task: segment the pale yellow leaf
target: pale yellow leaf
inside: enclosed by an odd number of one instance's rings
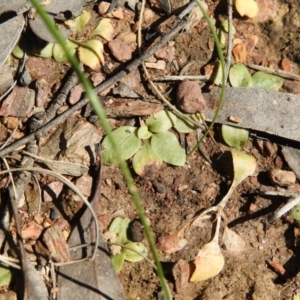
[[[246,16],[250,18],[254,18],[257,15],[258,11],[258,6],[256,1],[254,0],[234,0],[234,4],[236,9],[241,16]]]
[[[100,66],[104,64],[103,45],[100,41],[96,40],[91,40],[86,43],[81,45],[78,49],[78,55],[81,62],[89,67],[93,70],[99,70]]]
[[[108,41],[111,41],[115,35],[115,31],[110,19],[108,18],[103,18],[99,23],[97,27],[91,32],[92,36],[98,35],[102,37]]]

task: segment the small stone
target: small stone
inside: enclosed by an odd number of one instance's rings
[[[132,57],[132,51],[129,45],[120,40],[116,39],[114,39],[108,43],[108,46],[112,54],[118,61],[123,62],[129,61]]]
[[[177,105],[179,109],[186,113],[193,114],[198,112],[202,112],[206,106],[205,100],[202,94],[202,92],[199,85],[196,81],[190,81],[186,80],[179,84],[176,95]]]
[[[1,80],[0,85],[0,95],[1,95],[12,85],[14,81],[12,71],[8,65],[6,64],[5,64],[0,67],[0,76]]]
[[[16,86],[10,94],[1,104],[0,112],[0,116],[26,117],[32,110],[34,106],[35,96],[35,91],[26,87],[20,87]]]
[[[42,226],[38,224],[34,221],[33,220],[26,223],[22,229],[22,239],[30,239],[37,240],[40,236],[42,232],[43,228]]]
[[[58,199],[57,198],[61,192],[63,188],[63,183],[58,181],[54,182],[53,182],[44,187],[43,194],[43,198],[44,202],[50,202],[56,199]]]
[[[60,214],[58,210],[59,209],[53,208],[51,208],[50,213],[50,219],[53,221],[55,221],[59,219],[60,218]]]
[[[284,186],[288,186],[294,184],[296,181],[296,177],[295,173],[291,171],[287,171],[274,168],[276,169],[271,169],[269,172],[269,177],[272,183],[275,185],[283,187]]]
[[[31,75],[30,74],[26,69],[21,75],[21,77],[19,79],[19,84],[24,87],[24,86],[28,86],[31,83],[32,79]]]
[[[83,91],[84,93],[84,88],[82,84],[79,84],[77,85],[71,89],[70,93],[69,102],[69,103],[73,105],[73,104],[77,103],[80,99],[82,95]]]
[[[156,181],[155,182],[154,180],[153,185],[157,193],[164,194],[166,193],[166,189],[160,182]]]
[[[130,224],[128,228],[128,235],[130,240],[134,242],[139,242],[143,241],[144,237],[144,231],[141,222],[138,220],[133,220]]]
[[[36,105],[39,107],[43,107],[48,101],[48,96],[50,92],[50,86],[48,82],[43,78],[41,78],[37,80],[35,84],[37,92],[36,97]]]
[[[283,88],[284,88],[289,92],[296,94],[299,94],[300,92],[300,82],[298,81],[289,80],[285,80],[283,84]]]
[[[174,46],[166,45],[158,50],[155,54],[156,58],[165,60],[167,62],[172,62],[174,60],[175,56],[175,48]]]
[[[163,60],[159,60],[156,62],[145,62],[145,66],[148,68],[154,69],[163,70],[166,68],[166,62]]]
[[[80,177],[75,181],[75,186],[82,192],[84,196],[88,196],[87,197],[91,195],[92,185],[93,180],[91,176],[87,175],[84,175]]]
[[[4,123],[5,123],[8,129],[14,129],[18,127],[19,119],[15,117],[5,117]]]

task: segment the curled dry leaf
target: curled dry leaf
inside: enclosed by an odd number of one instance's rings
[[[258,6],[255,0],[234,0],[234,5],[236,9],[241,16],[245,16],[249,18],[253,18],[257,15],[258,11]]]
[[[226,250],[231,254],[235,256],[237,256],[243,253],[246,249],[246,244],[244,240],[236,233],[232,230],[230,229],[226,226],[224,230],[223,237],[223,241],[226,247]]]
[[[191,282],[197,282],[205,280],[213,277],[220,273],[224,266],[224,259],[217,241],[212,240],[211,242],[206,244],[202,247],[198,253],[196,258],[190,263],[191,267],[195,269],[190,279]]]
[[[176,293],[179,294],[181,293],[183,289],[187,286],[190,274],[190,270],[189,263],[181,259],[173,266],[172,271],[172,273],[175,280]]]
[[[221,220],[221,216],[219,214],[217,218],[217,223],[213,239],[208,243],[203,246],[199,251],[195,259],[190,262],[190,266],[193,271],[191,275],[190,282],[197,282],[205,280],[213,277],[220,273],[224,266],[224,259],[223,255],[219,246],[218,239],[220,227]]]
[[[100,41],[96,40],[91,40],[86,43],[82,45],[78,48],[78,55],[81,62],[91,68],[91,69],[96,71],[99,70],[100,66],[104,64],[103,44]]]

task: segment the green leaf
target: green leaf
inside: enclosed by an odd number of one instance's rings
[[[185,164],[186,158],[185,150],[181,147],[175,135],[170,132],[166,131],[168,132],[164,132],[158,133],[153,135],[151,139],[151,145],[155,152],[156,152],[162,157],[163,161],[164,161],[169,164],[178,166],[182,166]]]
[[[250,74],[247,68],[242,64],[234,64],[230,69],[229,74],[229,78],[230,82],[233,87],[248,87],[252,85],[252,79]]]
[[[225,45],[226,41],[226,39],[224,31],[219,28],[216,30],[219,40],[220,44],[223,46]]]
[[[129,126],[122,126],[113,131],[112,134],[113,137],[117,143],[117,145],[121,154],[121,159],[125,160],[131,157],[140,149],[141,145],[141,140],[137,136],[137,128]],[[102,156],[104,164],[111,165],[118,165],[118,159],[115,151],[107,136],[105,137],[102,144]]]
[[[174,128],[179,132],[184,133],[189,133],[195,131],[195,129],[194,125],[180,117],[177,116],[177,118],[175,122]],[[188,114],[184,114],[188,117],[190,117],[190,115]]]
[[[114,255],[111,258],[112,262],[115,269],[118,274],[121,270],[123,266],[125,258],[125,254],[123,251],[122,253]]]
[[[34,55],[45,58],[49,58],[52,57],[53,53],[53,49],[54,45],[53,43],[47,43],[45,47],[43,48],[39,48],[33,47],[32,52]]]
[[[158,166],[162,164],[163,161],[161,157],[158,153],[154,151],[149,142],[146,142],[142,147],[136,154],[133,158],[132,162],[133,168],[136,173],[141,176],[143,176],[145,168],[149,166],[154,165]]]
[[[174,114],[170,114],[164,110],[154,113],[154,114],[148,118],[147,118],[145,122],[151,132],[164,132],[169,130],[173,125],[175,123],[176,117]]]
[[[235,127],[227,125],[222,125],[222,129],[221,130],[222,132],[222,136],[226,144],[230,146],[235,148],[240,149],[246,144],[248,140],[249,134],[248,130],[246,130],[242,128]]]
[[[149,139],[152,135],[151,131],[150,133],[147,126],[142,126],[138,129],[137,134],[137,136],[141,139]]]
[[[252,82],[254,87],[260,88],[271,91],[280,91],[278,90],[282,87],[284,80],[284,79],[278,76],[273,75],[258,71],[252,77]]]
[[[132,249],[140,253],[144,256],[147,256],[148,252],[148,251],[144,244],[135,242],[131,242],[126,244],[126,247],[129,247],[130,249],[124,248],[125,260],[127,261],[134,262],[138,262],[143,260],[144,258],[140,255],[135,252],[130,250],[131,248]]]
[[[131,221],[129,218],[124,218],[116,217],[111,224],[109,228],[109,231],[114,233],[116,236],[115,242],[121,244],[125,244],[129,242],[130,242],[127,237],[127,232],[129,225]]]
[[[9,285],[12,279],[12,272],[10,268],[8,266],[1,264],[0,267],[0,287],[6,286]]]
[[[299,221],[300,219],[300,204],[296,205],[293,209],[291,213],[292,218]]]
[[[108,41],[111,41],[113,38],[115,34],[115,30],[109,18],[102,18],[97,27],[92,31],[91,35],[93,36],[98,35],[102,37]]]
[[[59,44],[54,44],[53,49],[53,55],[54,59],[58,62],[64,62],[68,61],[68,59],[61,45]],[[72,55],[75,55],[76,49],[78,46],[77,44],[68,39],[66,40],[66,44],[70,51]]]
[[[209,79],[209,81],[217,85],[221,85],[222,81],[222,66],[220,61],[216,61],[214,65],[213,71]]]
[[[228,19],[224,20],[220,22],[220,27],[224,32],[228,33],[229,31]],[[236,33],[236,29],[235,28],[232,23],[232,34],[235,34]]]
[[[91,40],[81,45],[78,49],[78,53],[79,59],[82,63],[91,68],[91,69],[96,71],[99,70],[100,66],[104,64],[104,56],[103,51],[104,51],[102,42],[98,40]]]
[[[74,33],[81,33],[83,29],[88,22],[90,20],[91,16],[90,12],[83,10],[81,14],[79,16],[72,20],[68,20],[64,22]]]

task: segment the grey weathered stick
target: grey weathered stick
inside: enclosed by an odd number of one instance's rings
[[[128,65],[122,68],[123,69],[114,76],[96,87],[95,90],[98,93],[103,91],[138,67],[142,62],[146,60],[152,55],[161,47],[178,34],[188,22],[187,19],[184,19],[177,24],[177,25],[171,32],[166,35],[156,44],[151,48],[142,56],[138,58]],[[48,131],[56,125],[63,122],[74,113],[80,109],[88,103],[89,99],[86,97],[81,100],[72,107],[54,119],[46,124],[38,130],[17,141],[6,147],[0,151],[0,158],[11,152],[30,141],[32,141],[37,137],[47,133]]]

